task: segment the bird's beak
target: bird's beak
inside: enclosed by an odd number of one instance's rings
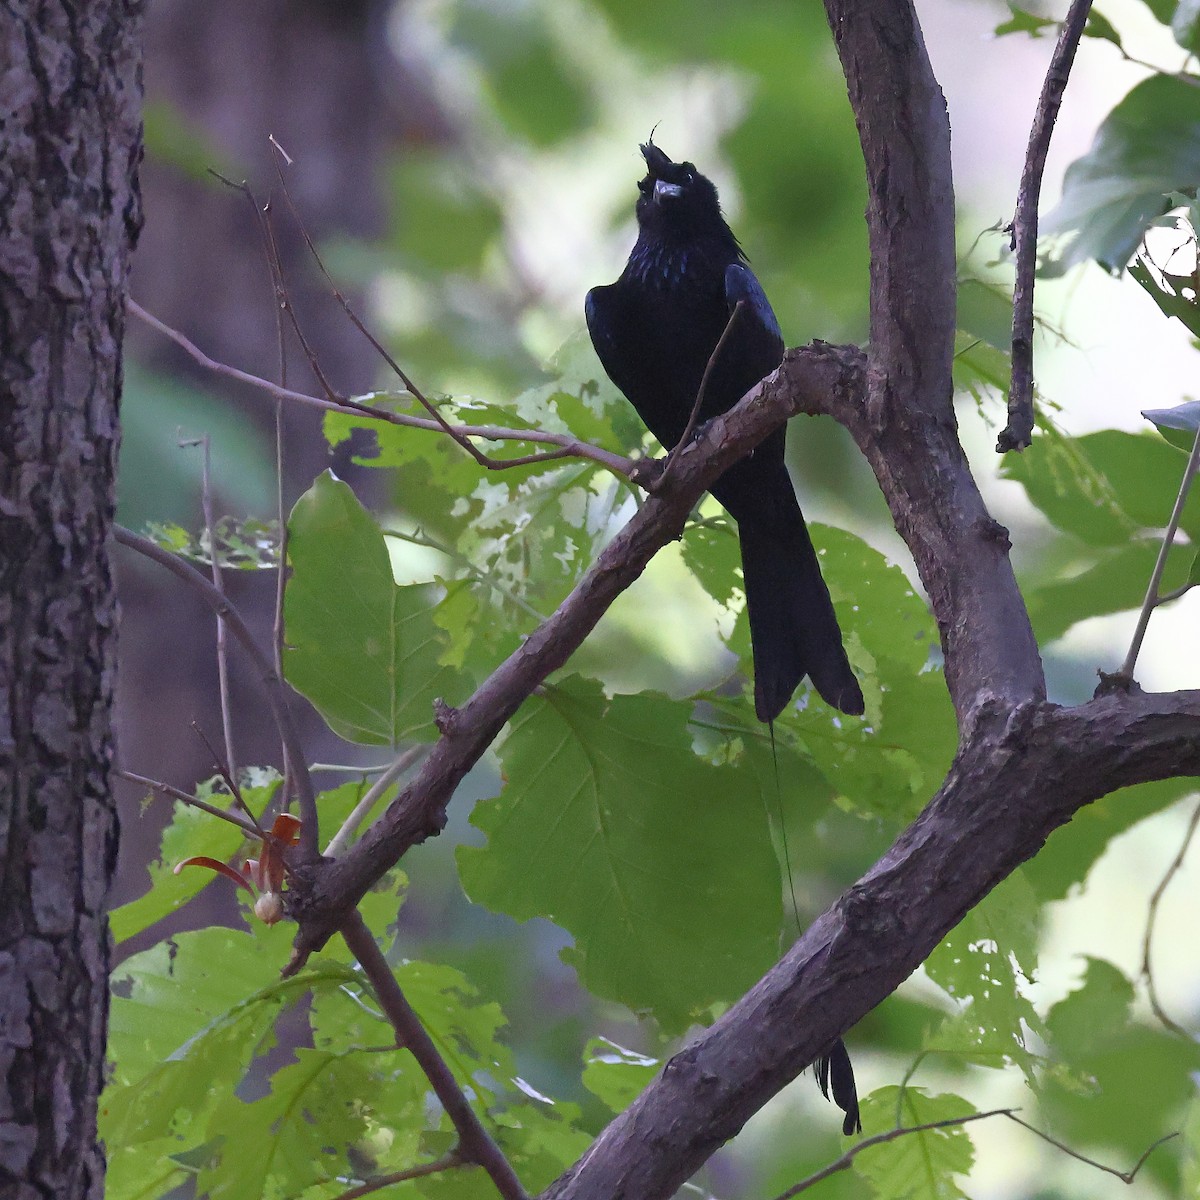
[[[656,201],[660,202],[668,198],[676,198],[682,194],[682,188],[680,185],[672,184],[662,180],[656,180],[654,186],[654,197]]]

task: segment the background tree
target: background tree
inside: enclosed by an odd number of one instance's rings
[[[339,934],[280,982],[289,930],[200,930],[128,961],[117,984],[116,1079],[103,1113],[113,1156],[112,1191],[338,1195],[381,1186],[460,1196],[551,1186],[556,1195],[667,1194],[848,1022],[892,989],[973,903],[1082,804],[1116,785],[1194,768],[1194,696],[1107,698],[1061,711],[1042,702],[1040,666],[1000,532],[987,518],[955,436],[950,377],[982,398],[1006,379],[1007,305],[987,280],[965,283],[956,309],[946,129],[916,27],[902,10],[832,13],[868,166],[873,285],[870,371],[854,350],[797,353],[776,382],[708,438],[671,488],[634,511],[618,450],[639,449],[643,436],[578,347],[560,354],[558,377],[495,409],[465,394],[501,394],[527,374],[530,347],[551,340],[544,243],[573,244],[538,170],[573,159],[578,201],[626,215],[631,191],[577,151],[615,134],[614,95],[656,86],[647,57],[710,57],[735,33],[733,56],[762,79],[738,122],[735,73],[676,72],[658,94],[685,104],[696,143],[736,125],[748,200],[774,180],[780,198],[856,189],[852,157],[830,132],[849,125],[817,15],[752,6],[702,24],[636,9],[531,8],[516,17],[458,5],[407,9],[400,45],[443,45],[499,124],[471,148],[468,170],[410,161],[401,173],[411,223],[396,266],[404,365],[456,392],[444,414],[531,428],[511,455],[582,435],[609,453],[485,473],[447,440],[395,424],[418,407],[409,394],[373,398],[374,413],[333,401],[325,432],[377,467],[401,466],[392,513],[377,521],[334,479],[320,479],[292,510],[285,671],[341,735],[390,748],[393,767],[373,791],[353,778],[310,802],[281,692],[265,692],[287,739],[304,824],[290,889],[303,951]],[[866,1147],[845,1187],[888,1195],[945,1194],[968,1165],[986,1078],[1032,1087],[1039,1107],[1025,1116],[1105,1160],[1129,1164],[1157,1137],[1184,1123],[1191,1046],[1141,1018],[1127,973],[1102,960],[1051,996],[1032,989],[1045,904],[1082,880],[1114,834],[1182,793],[1177,782],[1083,810],[1031,865],[972,911],[927,961],[922,978],[854,1031],[856,1054],[873,1041],[894,1057],[868,1065],[867,1133],[927,1121],[942,1127]],[[711,508],[686,521],[705,479],[777,421],[798,410],[831,412],[852,432],[911,548],[943,636],[945,680],[927,612],[903,574],[855,537],[825,529],[824,554],[872,700],[866,722],[838,722],[814,700],[780,724],[779,773],[746,706],[736,665],[747,653],[730,532]],[[1082,619],[1140,602],[1187,456],[1154,435],[1068,439],[1048,423],[1013,475],[1074,541],[1053,541],[1025,574],[1034,630],[1043,643]],[[377,878],[405,847],[440,829],[451,790],[520,703],[500,746],[504,789],[473,813],[486,842],[459,850],[459,874],[471,898],[520,918],[546,914],[573,937],[568,960],[606,1009],[572,1008],[576,1022],[526,1044],[501,1032],[494,997],[529,1027],[547,1011],[475,951],[449,945],[388,971],[367,928],[390,949],[400,878]],[[1133,121],[1119,108],[1078,179],[1077,199],[1136,179],[1144,191],[1103,222],[1133,236],[1191,185],[1184,169],[1146,188],[1144,121],[1176,110],[1174,91]],[[522,704],[658,548],[683,527],[682,554],[654,564],[673,592],[691,588],[689,642],[709,620],[716,631],[681,687],[678,645],[662,660],[630,593],[607,615],[570,666]],[[704,1180],[718,1196],[778,1192],[835,1157],[831,1121],[797,1123],[799,1096],[766,1126],[787,1136],[743,1135],[752,1169],[729,1158]],[[752,221],[746,243],[779,309],[833,335],[837,318],[806,312],[801,285],[789,281],[787,231],[812,227],[813,204],[778,217],[776,254],[760,254]],[[122,534],[224,605],[161,546],[206,556],[220,539],[246,564],[270,557],[253,525],[159,532],[159,549]],[[768,972],[786,928],[769,813],[787,822],[796,902],[807,920],[882,853],[885,857]],[[806,252],[804,268],[854,312],[853,253],[840,253],[836,230],[857,230],[861,200],[840,195],[820,233],[830,258]],[[176,816],[163,843],[165,867],[188,855],[236,856],[241,832],[196,814]],[[202,873],[157,871],[151,892],[113,918],[126,941],[197,889]],[[445,883],[422,850],[392,954],[407,953]],[[1190,318],[1179,259],[1143,273],[1166,310]],[[1145,1168],[1164,1190],[1180,1190],[1186,1158],[1164,1149]],[[719,1018],[631,1104],[687,1026]],[[360,839],[347,813],[385,799],[399,779],[403,791]],[[277,890],[275,843],[257,838],[256,885]],[[268,775],[234,781],[254,812],[278,789]],[[320,808],[322,843],[335,828],[333,866],[309,866]],[[1191,553],[1168,555],[1165,588],[1186,587]],[[482,771],[456,795],[450,816],[498,781]],[[459,907],[495,958],[497,925]],[[804,160],[779,152],[783,127],[809,139]],[[811,79],[781,47],[812,48]],[[1051,695],[1081,701],[1075,682],[1059,673]],[[353,275],[355,256],[325,246],[339,272]],[[1094,22],[1106,48],[1125,49],[1115,28]],[[396,1035],[414,1054],[374,1052]],[[685,626],[656,603],[654,626]],[[887,849],[935,789],[935,802]],[[648,1016],[636,1028],[611,1003]],[[609,1112],[621,1113],[582,1159]],[[797,73],[813,88],[798,105]]]

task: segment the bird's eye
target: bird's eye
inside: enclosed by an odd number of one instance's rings
[[[637,185],[638,191],[644,195],[649,193],[652,187],[651,182],[648,177],[639,181]]]
[[[684,182],[689,183],[693,182],[695,177],[695,170],[694,165],[689,162],[681,164]]]

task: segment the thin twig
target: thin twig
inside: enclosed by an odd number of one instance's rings
[[[720,356],[745,305],[745,300],[738,300],[735,305],[721,334],[706,364],[691,412],[682,434],[675,446],[671,448],[662,471],[655,482],[653,490],[661,489],[672,474],[673,465],[686,446],[695,428],[704,400],[711,375]]]
[[[235,805],[243,811],[262,836],[263,830],[257,816],[246,802],[237,781],[198,722],[192,721],[191,726],[204,744],[210,755],[217,771],[227,788]]]
[[[1125,1172],[1105,1165],[1078,1152],[1018,1117],[1012,1111],[1007,1111],[1002,1114],[1069,1156],[1102,1172],[1115,1176],[1130,1185],[1152,1152],[1166,1142],[1180,1135],[1178,1131],[1164,1135],[1151,1144],[1142,1154],[1132,1168]]]
[[[265,836],[262,830],[236,814],[207,803],[172,785],[143,776],[126,770],[118,769],[115,775],[128,781],[157,791],[234,825],[241,829],[249,836],[256,839]]]
[[[1200,429],[1198,429],[1169,521],[1165,530],[1157,558],[1150,579],[1128,653],[1121,667],[1110,680],[1114,679],[1127,685],[1132,682],[1134,670],[1151,615],[1158,601],[1159,591],[1169,552],[1179,526],[1184,507],[1193,481],[1200,466]]]
[[[315,792],[304,759],[302,746],[292,720],[284,687],[271,662],[261,651],[237,609],[215,589],[208,579],[193,566],[148,539],[120,526],[114,526],[113,535],[115,540],[163,566],[193,588],[212,609],[226,619],[230,630],[260,673],[267,701],[273,716],[286,754],[292,763],[302,822],[299,837],[300,858],[306,862],[317,856],[319,829]]]
[[[1002,1108],[914,1126],[900,1127],[858,1142],[832,1163],[779,1195],[775,1200],[789,1200],[834,1174],[849,1168],[856,1157],[870,1147],[891,1142],[906,1135],[963,1125],[971,1122],[1003,1115],[1069,1156],[1105,1173],[1111,1174],[1128,1184],[1132,1182],[1152,1152],[1167,1141],[1179,1135],[1175,1131],[1158,1139],[1147,1148],[1130,1171],[1123,1172],[1083,1155],[1020,1118],[1013,1109]]]
[[[465,1165],[457,1149],[455,1149],[433,1161],[369,1179],[363,1183],[340,1194],[335,1200],[354,1200],[395,1184],[423,1177]]]
[[[237,763],[234,747],[225,624],[223,617],[218,614],[216,638],[219,695],[225,750],[225,760],[229,774],[235,785],[238,776]],[[212,580],[215,588],[224,596],[225,590],[217,546],[211,487],[211,443],[208,434],[197,440],[202,448],[202,509],[208,543]],[[234,785],[234,793],[240,803],[244,803]]]
[[[855,1144],[836,1160],[779,1195],[775,1200],[788,1200],[836,1173],[849,1168],[857,1156],[870,1147],[888,1143],[906,1135],[957,1126],[999,1115],[1012,1116],[1012,1109],[997,1109],[914,1126],[900,1127],[865,1139]]]
[[[397,1043],[413,1055],[458,1133],[460,1154],[464,1161],[476,1163],[486,1171],[504,1200],[527,1200],[526,1193],[500,1148],[480,1122],[461,1087],[404,995],[395,976],[356,908],[350,913],[341,927],[342,936],[363,970],[396,1033]]]
[[[1016,274],[1013,303],[1011,374],[1008,405],[1008,423],[997,439],[997,453],[1029,447],[1033,428],[1033,310],[1040,189],[1049,146],[1064,91],[1091,6],[1091,0],[1072,0],[1053,52],[1031,129],[1012,228],[1012,248],[1016,254]]]
[[[442,415],[436,405],[432,403],[357,315],[332,278],[293,200],[280,162],[277,158],[275,164],[282,193],[298,229],[310,253],[329,286],[334,297],[340,304],[349,319],[406,388],[446,433],[482,466],[492,470],[521,464],[522,459],[496,460],[484,454],[465,437],[458,434]],[[273,145],[286,160],[287,154],[272,140]],[[537,456],[542,459],[559,456],[552,453]]]
[[[1154,607],[1158,607],[1165,604],[1172,602],[1181,598],[1194,588],[1199,585],[1195,582],[1188,582],[1169,592],[1159,595],[1154,602]]]
[[[323,857],[331,859],[339,857],[363,820],[372,810],[393,783],[412,767],[427,750],[428,746],[417,744],[399,755],[395,760],[371,786],[356,805],[325,849]]]
[[[1154,929],[1161,900],[1172,879],[1181,868],[1200,821],[1200,804],[1197,804],[1189,821],[1186,832],[1178,851],[1153,893],[1148,908],[1146,925],[1143,938],[1141,972],[1147,982],[1148,998],[1153,1011],[1161,1023],[1170,1031],[1190,1040],[1190,1035],[1167,1015],[1158,998],[1151,966],[1151,949]]]
[[[247,384],[276,398],[326,411],[349,412],[405,427],[441,433],[443,427],[438,421],[392,412],[340,396],[325,399],[275,384],[270,381],[213,359],[201,350],[183,334],[162,322],[131,299],[126,302],[130,313],[174,342],[199,364],[214,373]],[[593,461],[621,478],[634,479],[637,464],[629,458],[579,440],[572,435],[534,429],[520,429],[491,425],[449,425],[450,432],[457,438],[478,438],[491,441],[519,441],[557,446],[556,450],[508,460],[489,460],[485,465],[491,470],[571,457]]]
[[[470,559],[452,546],[442,542],[421,531],[410,533],[385,527],[384,536],[407,542],[411,544],[436,550],[460,565],[469,575],[480,583],[498,592],[515,607],[538,621],[546,621],[546,616],[531,605],[519,595],[496,580],[474,564]]]

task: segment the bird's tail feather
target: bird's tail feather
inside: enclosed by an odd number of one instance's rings
[[[865,708],[862,693],[847,658],[833,605],[803,518],[796,506],[794,516],[765,522],[745,519],[739,525],[743,571],[754,662],[756,715],[766,723],[779,715],[806,674],[826,703],[848,714],[861,714]]]

